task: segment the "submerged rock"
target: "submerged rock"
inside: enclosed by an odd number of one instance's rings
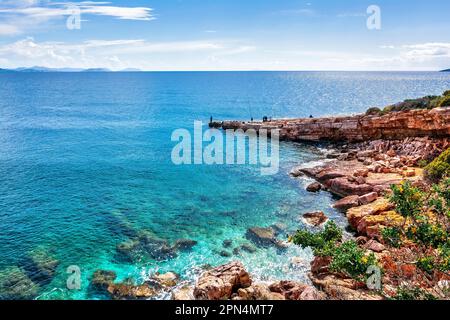
[[[225,257],[231,257],[232,255],[231,253],[225,250],[221,250],[219,253],[220,256]]]
[[[198,242],[194,240],[188,239],[180,239],[176,241],[174,245],[175,249],[177,249],[181,251],[188,251],[192,249]]]
[[[311,225],[316,227],[321,225],[327,221],[328,219],[328,217],[321,211],[317,211],[315,212],[311,212],[303,214],[303,217],[306,222]]]
[[[37,283],[47,284],[51,282],[55,275],[59,262],[56,258],[45,249],[43,248],[38,248],[27,255],[23,262],[22,267],[26,272],[30,279]]]
[[[110,285],[112,285],[115,280],[117,277],[116,273],[114,271],[100,270],[96,270],[93,275],[90,283],[92,287],[96,290],[101,291],[106,291]]]
[[[251,253],[255,253],[257,250],[253,245],[246,243],[243,244],[239,247],[244,251]]]
[[[236,261],[220,266],[205,272],[199,278],[193,292],[195,298],[201,300],[217,300],[230,299],[233,293],[236,293],[238,289],[249,287],[252,283],[251,277],[240,262]]]
[[[23,270],[16,266],[12,267],[9,267],[0,271],[0,300],[31,300],[35,298],[38,294],[39,290],[39,286],[31,280]]]
[[[276,239],[274,229],[269,227],[265,228],[258,227],[248,228],[246,235],[247,239],[251,240],[253,242],[258,245],[265,246],[269,246],[273,245],[277,247],[278,248],[283,248],[285,247],[280,241]]]
[[[232,246],[233,241],[231,240],[224,240],[222,244],[224,246],[222,247],[228,248]]]

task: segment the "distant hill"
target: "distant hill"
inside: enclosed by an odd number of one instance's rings
[[[450,72],[450,69],[446,69],[441,71],[439,72]]]
[[[0,73],[17,72],[28,73],[51,72],[114,72],[106,68],[92,68],[88,69],[76,68],[50,68],[38,66],[34,66],[32,67],[24,67],[13,69],[4,69],[0,68]],[[141,71],[137,69],[127,69],[125,70],[121,70],[124,71]]]

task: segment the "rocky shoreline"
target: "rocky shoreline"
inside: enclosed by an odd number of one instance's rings
[[[207,266],[196,271],[197,279],[195,283],[182,281],[176,273],[154,274],[145,283],[137,285],[132,282],[115,283],[116,274],[101,269],[95,273],[91,281],[92,288],[114,299],[152,299],[163,296],[176,300],[320,300],[328,299],[359,300],[372,300],[389,299],[397,295],[399,284],[406,283],[422,288],[437,297],[448,298],[442,285],[450,278],[446,273],[435,273],[431,278],[418,269],[411,253],[415,248],[411,243],[396,249],[385,244],[381,232],[385,228],[404,224],[406,219],[396,212],[386,196],[390,191],[390,187],[409,180],[412,185],[425,189],[430,187],[424,176],[423,166],[438,156],[450,146],[450,121],[438,122],[433,118],[434,134],[424,137],[411,131],[401,131],[396,139],[370,139],[363,141],[356,139],[339,140],[328,145],[325,163],[312,168],[299,166],[289,172],[293,179],[311,178],[316,181],[306,187],[308,192],[330,192],[340,198],[332,205],[346,216],[355,242],[362,249],[373,254],[383,271],[381,280],[384,286],[379,290],[370,290],[365,282],[331,270],[329,257],[316,256],[311,263],[308,274],[309,284],[288,280],[272,282],[255,281],[241,262],[235,261],[216,267]],[[181,244],[172,246],[153,239],[151,235],[132,236],[130,241],[119,245],[117,250],[126,256],[137,249],[147,251],[150,244],[154,256],[154,247],[163,248],[156,250],[157,255],[172,255]],[[272,246],[282,251],[291,244],[276,237],[284,231],[282,226],[248,228],[245,237],[256,246]],[[323,230],[328,218],[324,212],[304,213],[303,218],[306,223],[318,231]],[[195,245],[194,241],[183,240],[187,249]],[[437,114],[449,116],[450,111],[438,109]],[[297,135],[284,139],[298,141]],[[335,121],[329,118],[313,122]],[[255,250],[254,246],[248,245],[247,250]],[[232,244],[223,242],[224,249]],[[389,116],[399,120],[399,114]],[[242,122],[233,126],[242,128]],[[410,136],[404,137],[404,132],[409,132]],[[221,123],[221,127],[227,127],[226,123]],[[410,112],[403,112],[402,118]]]
[[[360,247],[372,253],[384,271],[381,277],[382,287],[378,290],[370,290],[365,283],[329,269],[330,258],[318,256],[311,262],[311,269],[308,276],[313,286],[286,280],[273,283],[252,283],[251,277],[238,261],[216,268],[201,275],[193,288],[185,287],[181,293],[174,291],[173,299],[289,300],[320,300],[324,299],[361,300],[391,299],[398,293],[400,285],[407,283],[435,297],[448,300],[448,283],[450,276],[444,272],[435,272],[431,277],[418,269],[413,257],[414,245],[409,243],[399,248],[390,248],[384,244],[381,229],[405,224],[406,219],[396,212],[392,203],[385,197],[390,191],[390,187],[409,180],[413,186],[425,189],[430,188],[429,182],[425,179],[422,167],[450,147],[450,107],[431,110],[417,110],[393,113],[382,117],[365,116],[313,119],[281,120],[264,123],[227,122],[211,123],[210,127],[220,127],[224,129],[281,129],[281,139],[293,141],[334,141],[326,157],[331,161],[312,168],[296,167],[290,173],[293,178],[306,176],[317,181],[307,186],[309,192],[328,191],[341,198],[333,206],[346,215],[355,240]],[[304,214],[305,222],[319,229],[328,219],[322,211]]]

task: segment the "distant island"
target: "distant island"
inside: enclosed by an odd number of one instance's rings
[[[439,72],[450,72],[450,69],[444,69],[446,70],[442,70]]]
[[[125,69],[117,71],[115,71],[105,68],[91,68],[87,69],[79,68],[50,68],[38,66],[33,66],[35,67],[24,67],[12,69],[4,69],[0,68],[0,73],[21,72],[36,72],[34,73],[43,72],[139,72],[142,70],[131,68]]]

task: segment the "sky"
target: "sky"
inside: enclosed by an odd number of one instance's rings
[[[117,70],[132,68],[151,71],[224,70],[346,70],[391,71],[395,70],[424,71],[450,68],[450,0],[341,0],[132,0],[87,1],[11,0],[0,0],[0,68],[42,66],[54,68],[106,68]]]

